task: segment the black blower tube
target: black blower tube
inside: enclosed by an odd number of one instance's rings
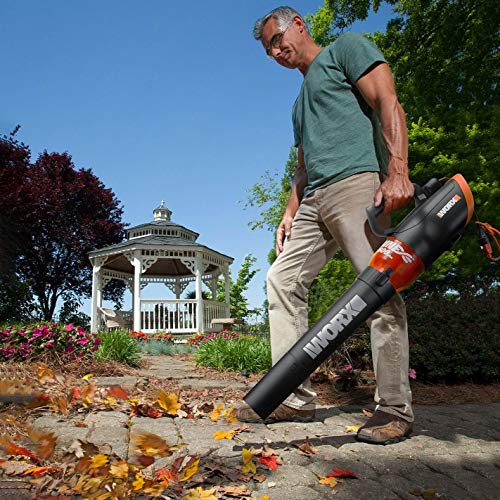
[[[444,183],[433,178],[422,187],[415,185],[415,207],[396,228],[381,229],[375,219],[383,210],[383,206],[376,208],[372,206],[367,211],[368,219],[374,234],[388,237],[372,257],[368,266],[356,279],[352,285],[252,389],[243,399],[262,419],[266,419],[294,390],[362,324],[397,292],[406,288],[445,251],[451,247],[471,219],[474,207],[473,197],[467,182],[459,173]]]

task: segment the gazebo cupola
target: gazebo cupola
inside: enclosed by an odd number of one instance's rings
[[[91,314],[93,332],[100,328],[102,307],[102,290],[111,279],[117,279],[126,283],[132,294],[134,330],[147,332],[166,331],[174,333],[192,333],[208,331],[213,319],[229,317],[229,266],[234,262],[232,258],[207,247],[197,242],[199,234],[170,220],[172,213],[162,201],[159,207],[153,210],[153,221],[132,227],[126,231],[126,241],[118,244],[90,252],[89,257],[93,267],[92,309]],[[141,290],[151,283],[163,283],[175,295],[175,299],[141,299]],[[225,281],[225,302],[217,302],[217,280],[222,275]],[[181,299],[181,295],[188,285],[194,282],[196,294],[195,299]],[[202,296],[202,284],[207,286],[211,293],[211,300],[204,300]]]

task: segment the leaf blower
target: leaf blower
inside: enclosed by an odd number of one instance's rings
[[[243,399],[262,419],[267,418],[308,376],[364,322],[396,293],[405,289],[444,252],[450,248],[458,239],[474,213],[474,201],[470,188],[462,175],[458,174],[449,179],[432,179],[422,187],[414,184],[415,190],[414,196],[415,208],[394,228],[382,229],[375,219],[383,210],[383,204],[378,207],[371,206],[367,211],[368,220],[374,234],[388,237],[373,255],[368,266],[356,279],[353,284],[253,388]]]

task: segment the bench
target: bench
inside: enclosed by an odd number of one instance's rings
[[[217,332],[227,329],[231,329],[237,324],[244,324],[244,320],[237,318],[214,318],[211,322],[211,327],[212,331]]]

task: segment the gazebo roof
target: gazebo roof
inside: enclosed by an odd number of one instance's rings
[[[173,258],[155,263],[145,274],[156,275],[182,276],[191,273],[187,267],[181,262],[183,252],[191,253],[200,251],[211,256],[213,262],[207,269],[208,273],[217,267],[216,262],[232,263],[234,259],[231,257],[211,249],[197,242],[199,234],[171,221],[170,217],[172,213],[161,201],[161,205],[153,211],[154,217],[153,221],[129,228],[126,232],[126,241],[89,252],[90,260],[97,257],[108,257],[104,267],[113,270],[123,272],[132,272],[132,265],[125,255],[129,252],[140,249],[144,255],[154,255],[158,252],[172,254],[179,250],[180,254],[177,260]]]

